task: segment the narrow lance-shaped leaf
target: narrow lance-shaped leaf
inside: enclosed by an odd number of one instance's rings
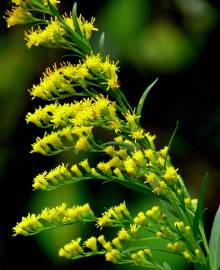
[[[58,20],[62,20],[62,17],[55,6],[53,6],[49,0],[47,0],[48,6],[52,14],[56,17],[57,17]]]
[[[72,18],[74,26],[76,33],[78,33],[82,38],[83,36],[78,22],[77,13],[77,3],[75,2],[72,9]]]
[[[105,33],[103,32],[100,37],[99,42],[99,52],[103,57],[105,55],[104,50],[105,35]]]
[[[171,266],[165,262],[163,264],[164,269],[168,270],[172,270]]]
[[[176,126],[173,132],[168,145],[168,150],[165,157],[164,168],[165,169],[166,168],[166,164],[170,148],[172,144],[174,139],[179,126],[179,122],[177,120]]]
[[[150,84],[147,88],[142,95],[140,99],[137,107],[137,111],[136,113],[138,117],[137,120],[139,124],[140,122],[140,120],[143,107],[145,101],[148,94],[155,84],[157,83],[158,79],[157,77],[157,79],[153,81],[154,82]]]
[[[206,189],[208,181],[208,175],[209,173],[207,172],[204,177],[201,185],[199,193],[197,206],[193,222],[193,232],[196,239],[198,238],[199,224],[202,216],[203,210],[203,203]]]
[[[210,255],[213,268],[211,269],[215,270],[218,270],[220,267],[220,207],[219,207],[215,216],[214,221],[212,227],[210,239],[209,243]]]

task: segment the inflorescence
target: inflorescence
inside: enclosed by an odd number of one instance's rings
[[[197,199],[191,199],[177,170],[172,164],[169,155],[169,145],[157,151],[154,141],[156,137],[143,129],[139,123],[141,117],[139,108],[132,109],[120,88],[118,76],[119,69],[118,62],[114,62],[110,56],[104,55],[101,49],[96,53],[92,48],[90,42],[93,32],[99,30],[94,26],[95,18],[88,21],[81,16],[77,17],[75,8],[70,14],[59,14],[58,7],[61,1],[53,0],[12,0],[12,9],[5,14],[8,27],[20,24],[33,23],[33,27],[25,33],[26,47],[38,46],[53,47],[69,50],[79,58],[78,63],[63,62],[45,70],[39,83],[34,85],[29,91],[32,99],[39,98],[49,102],[44,107],[40,107],[26,116],[26,122],[31,123],[47,131],[33,143],[31,152],[49,156],[58,154],[64,151],[73,151],[76,155],[81,152],[99,154],[100,160],[94,161],[89,156],[72,164],[61,164],[53,169],[38,174],[33,181],[33,190],[50,190],[85,180],[98,179],[104,182],[111,180],[130,188],[144,192],[151,192],[159,199],[164,201],[175,208],[175,217],[171,219],[158,205],[132,216],[124,203],[106,210],[100,217],[96,217],[88,204],[67,208],[66,203],[50,209],[46,208],[39,214],[29,214],[25,217],[13,228],[15,236],[19,234],[26,236],[36,234],[44,230],[68,224],[94,222],[97,229],[101,231],[105,227],[118,227],[114,239],[106,240],[103,234],[92,236],[85,240],[78,238],[68,243],[59,250],[59,256],[71,259],[75,259],[100,254],[104,255],[107,261],[114,263],[132,263],[139,266],[160,269],[167,269],[157,262],[153,249],[147,240],[152,239],[162,241],[163,251],[181,255],[189,262],[201,264],[207,264],[203,249],[193,233],[192,222],[196,211]],[[143,238],[143,232],[147,232],[152,236]],[[63,102],[64,98],[68,98],[68,102]],[[128,247],[131,242],[133,247]]]

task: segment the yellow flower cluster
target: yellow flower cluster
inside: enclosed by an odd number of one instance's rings
[[[62,37],[65,33],[65,31],[61,26],[58,20],[56,19],[51,19],[47,26],[43,29],[39,26],[36,28],[32,28],[26,32],[25,33],[25,38],[27,47],[30,48],[33,46],[37,46],[41,45],[46,47],[53,46],[56,44],[62,43],[63,42],[63,38]]]
[[[94,25],[95,19],[93,16],[91,19],[91,21],[87,21],[81,14],[77,20],[78,20],[79,27],[83,36],[88,40],[90,39],[93,31],[98,31],[98,27],[97,29]],[[69,17],[68,15],[63,16],[64,20],[65,23],[74,31],[75,31],[75,27],[73,23],[72,16],[71,12]]]
[[[142,249],[133,245],[133,248],[128,248],[127,242],[132,241],[140,240],[140,235],[137,234],[140,228],[140,225],[130,223],[134,220],[130,216],[130,215],[124,203],[123,203],[119,205],[109,209],[99,218],[97,223],[100,230],[102,227],[107,225],[114,226],[113,222],[108,221],[104,221],[106,216],[108,219],[109,213],[116,220],[122,220],[115,226],[119,226],[121,228],[116,232],[116,236],[110,241],[106,240],[105,235],[100,235],[97,237],[92,236],[86,240],[81,244],[81,237],[74,240],[67,244],[59,250],[59,256],[74,260],[75,259],[96,255],[105,255],[106,261],[113,263],[133,263],[140,266],[147,266],[155,268],[155,260],[153,259],[153,255],[150,249],[146,247]],[[155,206],[150,210],[146,211],[153,211],[155,215],[159,210],[159,208]],[[157,263],[157,268],[159,265]],[[99,224],[100,222],[103,224]]]
[[[97,227],[103,228],[104,226],[108,226],[113,227],[115,223],[117,225],[122,223],[123,225],[123,221],[127,219],[129,220],[130,218],[130,214],[128,210],[127,209],[125,202],[117,206],[112,207],[105,212],[103,213],[101,218],[98,218],[97,225]]]
[[[169,241],[166,246],[169,250],[173,252],[183,256],[188,262],[195,262],[202,263],[202,265],[205,261],[205,258],[200,249],[199,244],[195,241],[191,227],[189,225],[185,225],[183,221],[177,220],[179,221],[174,222],[173,227],[171,224],[165,223],[160,227],[160,230],[155,233],[157,237],[159,237],[165,239]]]
[[[166,223],[166,216],[163,214],[162,214],[160,209],[159,206],[155,206],[151,208],[153,209],[148,210],[144,213],[145,212],[139,212],[135,218],[134,219],[134,224],[136,224],[142,226],[150,227],[155,225],[155,223],[162,223],[160,224]]]
[[[66,127],[82,126],[86,128],[81,130],[82,132],[78,131],[80,134],[84,132],[89,134],[88,128],[85,126],[89,127],[92,123],[98,125],[98,122],[100,122],[100,118],[103,119],[103,123],[107,121],[106,125],[110,121],[117,120],[116,109],[116,104],[103,96],[98,96],[100,97],[85,99],[73,103],[67,104],[69,103],[61,104],[57,103],[44,106],[46,107],[36,109],[34,113],[27,113],[26,119],[27,123],[31,122],[40,127],[53,127],[55,128]],[[77,127],[75,131],[77,135]]]
[[[20,234],[25,236],[39,233],[40,231],[60,226],[77,222],[86,222],[95,221],[96,219],[88,203],[82,206],[75,206],[71,208],[67,208],[67,206],[64,202],[63,204],[54,208],[45,208],[41,213],[37,215],[29,213],[27,217],[23,217],[21,222],[17,223],[13,230],[14,232],[14,236]]]
[[[30,91],[32,98],[38,97],[47,100],[51,100],[73,96],[87,96],[90,92],[94,92],[93,88],[97,86],[94,85],[94,80],[100,79],[102,88],[105,90],[111,89],[115,89],[119,88],[117,73],[117,67],[115,63],[110,61],[108,56],[104,59],[102,59],[99,54],[95,55],[87,56],[85,60],[75,65],[68,63],[64,63],[58,68],[54,65],[53,69],[47,68],[42,77],[40,84],[34,85]]]
[[[94,26],[95,18],[88,21],[81,16],[77,17],[76,12],[76,4],[73,8],[74,14],[60,14],[56,6],[60,1],[56,0],[24,0],[12,0],[12,10],[6,13],[7,27],[32,22],[35,26],[25,33],[28,48],[39,45],[61,48],[69,51],[80,58],[77,64],[66,62],[46,69],[41,78],[39,84],[33,85],[30,91],[31,97],[55,102],[38,108],[32,113],[28,113],[26,117],[27,123],[32,123],[41,128],[48,128],[43,137],[37,137],[31,152],[47,155],[53,155],[68,150],[74,150],[77,155],[79,151],[99,153],[99,159],[89,160],[87,155],[83,160],[71,165],[62,164],[47,172],[40,173],[33,180],[33,189],[49,190],[80,181],[92,179],[99,179],[103,181],[115,181],[133,189],[144,191],[151,191],[161,199],[175,206],[182,211],[176,211],[177,220],[173,223],[169,220],[169,215],[165,215],[157,205],[146,211],[139,212],[135,217],[131,216],[124,202],[105,211],[99,218],[95,217],[93,212],[88,204],[68,208],[65,203],[53,208],[46,208],[39,214],[29,214],[20,221],[13,229],[15,236],[19,234],[27,236],[52,228],[77,222],[94,222],[99,231],[106,227],[118,227],[115,237],[111,241],[107,241],[104,235],[92,236],[83,242],[81,238],[73,240],[60,249],[59,256],[70,259],[74,259],[96,255],[105,255],[106,261],[123,264],[132,263],[141,267],[160,269],[166,269],[153,259],[153,252],[148,246],[147,240],[143,236],[145,231],[149,232],[154,235],[153,239],[164,239],[166,243],[163,250],[181,255],[188,261],[205,264],[205,257],[201,248],[192,231],[192,227],[197,201],[191,199],[176,168],[172,165],[169,155],[169,147],[166,146],[158,151],[154,144],[155,136],[144,130],[140,124],[140,118],[145,92],[136,110],[132,109],[124,95],[121,91],[118,76],[118,63],[111,60],[109,56],[104,56],[103,35],[100,39],[99,53],[94,53],[90,41],[93,32],[99,30]],[[63,102],[58,100],[72,97],[78,97],[77,101]],[[145,241],[142,247],[135,241]],[[132,247],[127,245],[132,240]]]
[[[51,18],[51,20],[47,25],[45,28],[43,28],[39,26],[36,28],[32,27],[29,31],[25,32],[25,38],[27,42],[26,44],[29,49],[33,46],[40,46],[40,45],[48,47],[61,45],[65,43],[65,39],[67,34],[67,30],[62,26],[64,25],[57,20],[58,19]],[[93,25],[95,21],[93,17],[90,22],[86,20],[81,15],[78,19],[79,26],[82,33],[84,37],[88,40],[89,40],[91,36],[93,31],[98,31],[98,29]],[[64,23],[65,24],[73,31],[75,31],[75,29],[72,18],[71,13],[69,17],[65,16],[63,17]]]
[[[29,12],[24,8],[20,6],[16,7],[12,7],[14,8],[10,11],[7,11],[6,13],[6,17],[7,27],[9,28],[15,25],[19,24],[23,24],[31,22],[34,19],[31,13]]]
[[[6,17],[7,27],[9,28],[18,24],[24,24],[34,22],[38,20],[33,16],[32,12],[34,7],[37,7],[38,9],[43,7],[44,9],[47,5],[48,1],[46,0],[40,0],[36,1],[30,0],[12,0],[12,4],[14,4],[11,11],[8,10],[6,13]],[[57,0],[50,0],[50,2],[53,6],[57,6],[56,5],[61,2]]]
[[[119,121],[119,120],[116,114],[116,104],[101,96],[95,99],[91,98],[82,100],[73,104],[69,104],[59,105],[58,103],[37,109],[33,114],[29,113],[26,118],[26,122],[32,122],[41,127],[46,126],[46,127],[54,125],[54,128],[65,126],[57,131],[53,131],[49,134],[45,133],[44,138],[37,138],[35,143],[32,146],[32,152],[36,152],[45,155],[52,155],[69,149],[74,148],[76,152],[81,151],[88,151],[93,149],[91,143],[95,142],[92,132],[93,126],[101,126],[106,125],[108,130],[112,130],[111,125],[108,126],[109,122],[114,121]]]
[[[105,119],[116,119],[115,110],[112,109],[108,112],[109,101],[105,100],[103,104],[106,102],[105,108],[99,106],[99,102],[103,100],[101,99],[85,107],[82,112],[77,114],[76,118],[71,119],[69,116],[61,117],[57,123],[67,124],[70,121],[75,124],[72,128],[68,125],[60,130],[44,136],[43,138],[37,138],[37,141],[33,144],[33,148],[32,152],[38,152],[47,155],[55,154],[59,152],[74,148],[76,152],[81,151],[102,151],[109,156],[109,161],[100,161],[92,168],[88,158],[78,164],[73,164],[69,169],[65,165],[59,166],[48,173],[44,172],[35,177],[33,185],[34,189],[53,189],[63,185],[70,184],[84,179],[95,178],[103,180],[113,179],[128,182],[132,179],[143,187],[148,187],[155,193],[159,195],[161,194],[172,200],[176,197],[175,192],[181,190],[183,195],[185,191],[177,180],[178,176],[175,169],[169,165],[164,169],[159,160],[161,158],[160,153],[149,149],[142,151],[136,149],[136,145],[121,136],[116,136],[113,143],[107,146],[99,145],[97,149],[96,137],[93,136],[92,130],[92,126],[99,126],[100,122],[100,117],[105,117]],[[38,115],[42,114],[46,126],[51,125],[53,117],[52,113],[49,114],[49,121],[47,115],[47,111],[51,111],[50,107],[44,109],[39,108],[34,114]],[[87,111],[92,109],[94,104],[94,108],[102,108],[101,110],[96,109],[87,115]],[[28,115],[27,121],[33,121],[33,115]],[[35,123],[40,126],[44,122],[39,119]],[[110,129],[109,122],[106,122],[107,129]],[[55,111],[61,116],[59,108]],[[104,122],[102,120],[100,127],[102,127]],[[147,137],[154,137],[148,134]],[[123,131],[123,121],[121,125]],[[103,116],[101,111],[105,112]],[[77,123],[82,125],[77,126]],[[96,116],[98,122],[96,123]],[[68,114],[68,110],[65,112]]]
[[[34,5],[34,2],[36,1],[32,0],[12,0],[12,4],[14,4],[20,6],[25,6],[26,4],[33,5]],[[50,0],[50,3],[55,6],[55,5],[60,3],[60,0]],[[46,0],[38,0],[39,3],[37,4],[40,4],[47,5],[48,1]]]
[[[155,263],[153,259],[152,258],[152,254],[150,249],[148,248],[144,248],[146,249],[143,249],[131,254],[131,256],[130,256],[135,265],[137,265],[143,267],[148,267],[152,268],[156,267],[154,265]]]

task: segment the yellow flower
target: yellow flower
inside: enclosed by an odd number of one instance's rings
[[[124,178],[122,173],[120,169],[119,168],[115,168],[113,171],[113,172],[116,176],[120,178]]]
[[[126,232],[125,228],[123,228],[118,232],[117,236],[118,234],[118,239],[123,240],[129,240],[131,237],[127,231]]]
[[[124,165],[125,169],[129,175],[135,175],[135,174],[137,171],[136,165],[133,159],[129,157],[130,158],[128,158],[124,161]]]
[[[69,243],[64,246],[64,247],[60,249],[59,254],[59,256],[69,258],[74,258],[74,257],[84,253],[84,251],[82,247],[80,245],[81,238],[76,239],[78,240],[73,240]]]
[[[6,17],[7,27],[9,28],[15,25],[20,24],[24,24],[33,21],[34,19],[31,13],[28,12],[28,10],[22,7],[18,6],[13,8],[12,11],[7,11],[6,13]]]
[[[145,183],[150,183],[151,184],[155,183],[156,179],[157,181],[157,175],[155,173],[151,173],[145,176],[146,180]]]
[[[169,149],[168,148],[166,145],[164,148],[160,150],[161,155],[164,157],[166,157],[167,154]]]
[[[91,169],[88,162],[88,159],[83,160],[81,163],[80,161],[80,166],[84,168],[87,173],[91,173]]]
[[[192,262],[193,261],[192,257],[188,251],[183,251],[182,254],[184,257],[188,262]]]
[[[120,252],[116,249],[112,249],[112,250],[106,253],[105,255],[106,261],[108,261],[114,263],[118,263],[120,258]]]
[[[39,217],[34,214],[28,214],[28,216],[26,217],[22,217],[22,221],[16,225],[13,229],[14,233],[13,236],[18,236],[16,235],[21,234],[25,236],[33,234],[36,230],[40,230],[44,227],[43,226],[39,220],[38,221]]]
[[[74,164],[71,168],[70,170],[78,177],[82,177],[83,175],[79,169],[77,165],[78,164]]]
[[[177,176],[177,171],[178,169],[173,168],[175,167],[169,166],[171,167],[167,167],[164,175],[164,179],[168,182],[175,180],[175,179]]]
[[[37,46],[42,45],[47,46],[51,46],[55,44],[60,42],[62,40],[62,36],[63,36],[65,32],[58,21],[59,20],[54,19],[52,20],[51,18],[51,20],[45,28],[43,30],[39,25],[35,30],[33,27],[27,32],[25,32],[25,38],[27,42],[26,44],[28,48],[31,48],[33,46]]]
[[[107,91],[109,89],[113,89],[114,90],[119,88],[120,86],[120,85],[116,76],[113,77],[106,80],[108,81],[106,82],[107,86]]]
[[[30,112],[27,114],[25,119],[27,123],[31,122],[39,127],[47,127],[51,125],[52,117],[53,119],[53,114],[58,110],[60,105],[56,102],[55,103],[47,105],[44,108],[40,107],[37,109],[36,109],[34,113],[30,113]]]
[[[111,213],[107,211],[108,212],[103,213],[101,218],[98,218],[97,225],[97,227],[100,227],[101,229],[105,226],[110,226],[112,225],[111,214]]]
[[[103,67],[103,63],[102,60],[100,56],[100,54],[95,54],[97,55],[92,54],[91,55],[87,55],[85,61],[86,66],[93,72],[96,73],[102,72],[103,70],[102,65]]]
[[[82,151],[86,151],[91,150],[91,146],[88,141],[88,138],[85,136],[81,136],[77,141],[74,147],[76,152]]]
[[[86,39],[89,40],[91,36],[93,31],[97,31],[99,30],[95,27],[94,26],[95,18],[92,17],[90,22],[86,20],[80,15],[80,17],[78,19],[79,25]]]
[[[134,112],[132,115],[130,111],[128,111],[128,112],[124,114],[124,116],[126,120],[133,130],[137,125],[136,122],[137,116]]]
[[[93,237],[91,237],[84,242],[85,246],[90,249],[94,252],[98,251],[97,250],[97,239],[96,238],[92,236]]]
[[[148,150],[144,150],[145,156],[152,162],[154,162],[155,161],[154,152],[152,149],[146,149]]]
[[[135,235],[138,231],[139,228],[137,224],[130,224],[130,233],[133,235]]]
[[[112,175],[110,174],[112,174],[111,167],[109,163],[109,162],[104,163],[106,162],[99,162],[97,165],[97,167],[100,171],[104,173]]]
[[[110,167],[116,167],[114,168],[120,167],[121,161],[119,158],[119,157],[116,156],[114,157],[113,158],[109,160],[109,163]]]
[[[146,137],[150,144],[150,145],[152,148],[153,150],[155,148],[154,143],[155,138],[156,140],[156,135],[151,135],[149,132],[145,134]]]
[[[133,155],[132,154],[132,158],[136,161],[139,166],[145,166],[146,164],[146,162],[143,154],[142,151],[135,151]]]
[[[136,143],[136,140],[140,140],[140,139],[144,138],[144,131],[142,128],[131,132],[131,135],[130,135],[135,141]]]

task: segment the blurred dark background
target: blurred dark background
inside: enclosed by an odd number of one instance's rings
[[[136,106],[143,91],[157,76],[159,81],[150,94],[144,108],[143,124],[146,129],[157,135],[157,147],[167,144],[178,119],[179,127],[171,152],[172,160],[183,177],[192,196],[197,196],[201,181],[206,171],[210,172],[208,188],[206,194],[205,205],[208,209],[206,216],[206,227],[208,236],[215,212],[219,204],[220,178],[220,99],[219,88],[220,38],[220,6],[219,1],[193,0],[100,0],[93,1],[79,0],[78,5],[78,12],[88,19],[92,16],[96,16],[96,26],[106,33],[106,51],[120,62],[120,80],[123,91],[132,105]],[[61,57],[65,52],[40,48],[26,49],[22,33],[27,27],[16,27],[8,30],[2,16],[11,4],[7,1],[1,1],[0,66],[0,177],[1,184],[0,253],[0,269],[5,270],[16,268],[29,269],[75,269],[79,267],[83,269],[139,269],[134,267],[120,267],[105,263],[103,257],[74,262],[67,262],[57,258],[57,250],[67,242],[81,234],[85,237],[95,233],[91,227],[72,226],[29,238],[18,237],[13,239],[11,229],[21,217],[32,211],[37,211],[47,206],[53,206],[67,200],[70,205],[89,202],[98,214],[107,207],[127,199],[127,205],[134,213],[139,209],[146,209],[154,203],[152,199],[128,190],[115,184],[80,184],[59,190],[48,192],[32,192],[31,183],[34,176],[45,169],[51,168],[64,159],[68,161],[68,154],[53,159],[30,154],[31,144],[43,132],[33,126],[27,126],[24,120],[26,113],[33,110],[37,103],[30,100],[27,89],[39,81],[39,75],[48,65],[65,60]],[[174,269],[191,269],[180,258],[166,257],[161,260],[168,259]],[[74,1],[65,1],[65,10],[70,10]],[[93,42],[96,43],[99,35],[95,35]]]

